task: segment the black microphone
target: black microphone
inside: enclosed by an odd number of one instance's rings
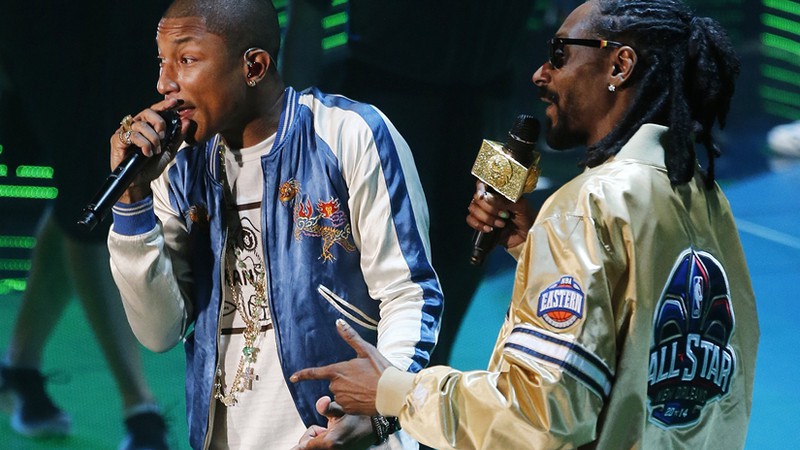
[[[525,193],[533,191],[538,180],[539,172],[538,164],[540,155],[535,149],[535,144],[538,138],[540,126],[538,120],[528,115],[523,114],[517,117],[504,144],[488,140],[484,140],[472,170],[473,174],[487,185],[487,191],[496,194],[500,194],[515,203]],[[482,264],[487,254],[496,244],[500,230],[496,229],[488,233],[476,231],[473,237],[473,247],[470,259],[471,264],[476,265]]]
[[[142,154],[139,148],[134,152],[130,153],[115,169],[108,177],[93,199],[85,206],[77,223],[83,226],[90,231],[107,216],[110,209],[119,199],[124,192],[150,159]],[[160,142],[161,148],[165,149],[177,139],[181,129],[181,123],[179,114],[172,110],[158,111],[159,115],[166,121],[165,137]]]

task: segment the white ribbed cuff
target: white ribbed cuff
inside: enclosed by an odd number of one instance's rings
[[[413,387],[414,381],[416,374],[402,371],[394,367],[389,367],[384,372],[380,378],[378,384],[376,398],[376,409],[381,415],[388,416],[399,416],[404,405],[406,397]]]

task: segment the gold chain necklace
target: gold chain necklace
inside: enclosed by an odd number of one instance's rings
[[[263,259],[261,263],[262,271],[256,271],[257,281],[247,269],[246,265],[239,257],[240,249],[229,248],[226,263],[227,284],[232,294],[236,309],[245,324],[243,333],[244,343],[235,374],[229,391],[226,395],[223,387],[224,375],[222,369],[218,367],[215,379],[215,397],[228,407],[236,405],[238,401],[237,394],[246,390],[252,389],[252,382],[257,378],[251,365],[256,362],[260,349],[254,345],[261,329],[260,321],[262,313],[268,309],[268,302],[266,294],[266,277]],[[242,269],[242,273],[245,278],[255,290],[255,303],[258,309],[251,317],[245,310],[245,303],[241,288],[235,285],[232,271],[229,264],[230,260],[235,260],[238,267]],[[220,153],[223,181],[227,189],[228,183],[227,176],[225,172],[224,145]]]
[[[255,289],[255,301],[258,311],[252,316],[245,311],[245,302],[240,288],[236,287],[233,281],[232,271],[226,267],[229,282],[227,283],[233,295],[236,308],[245,325],[243,333],[244,343],[235,375],[228,394],[225,394],[222,384],[224,379],[222,370],[218,368],[215,383],[215,397],[228,407],[234,406],[238,401],[236,394],[252,389],[252,382],[257,378],[251,365],[256,362],[260,349],[254,345],[261,329],[260,319],[263,311],[268,310],[268,301],[266,297],[266,279],[264,270],[257,272],[258,281],[246,270],[242,271],[246,279]],[[244,268],[244,263],[237,258],[237,266]]]

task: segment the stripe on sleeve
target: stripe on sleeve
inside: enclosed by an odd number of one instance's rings
[[[613,383],[614,375],[604,361],[568,336],[554,334],[527,324],[519,324],[513,329],[504,346],[504,352],[512,354],[522,354],[525,359],[531,358],[552,367],[556,367],[565,371],[598,395],[605,401],[609,395]]]

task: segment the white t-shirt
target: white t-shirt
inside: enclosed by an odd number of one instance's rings
[[[298,413],[283,376],[279,362],[274,333],[268,307],[259,305],[256,286],[263,282],[263,293],[268,292],[264,265],[261,216],[264,179],[260,158],[268,153],[275,139],[274,135],[254,146],[238,150],[225,148],[225,168],[229,190],[226,194],[228,202],[228,248],[226,254],[226,279],[220,323],[221,333],[219,350],[223,364],[223,394],[229,395],[238,370],[245,342],[242,332],[246,325],[241,310],[250,317],[260,316],[260,331],[253,345],[257,350],[255,361],[244,364],[240,384],[247,386],[244,391],[235,393],[237,404],[227,407],[219,400],[215,400],[213,425],[210,449],[288,449],[296,445],[306,429]],[[245,369],[249,366],[253,374],[252,380],[248,382]],[[244,299],[244,308],[237,308],[237,301]]]

